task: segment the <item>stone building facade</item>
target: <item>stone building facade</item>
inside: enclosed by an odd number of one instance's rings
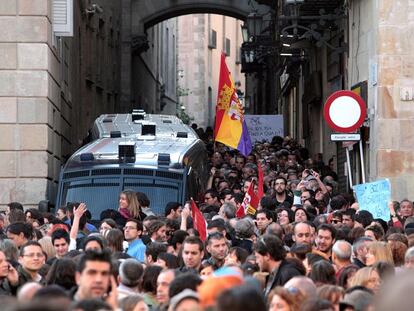
[[[201,127],[214,126],[215,109],[217,98],[221,53],[226,52],[226,63],[232,75],[233,80],[241,83],[240,89],[244,91],[244,86],[245,76],[241,73],[240,52],[240,47],[242,43],[241,32],[241,21],[234,18],[221,15],[209,14],[192,14],[178,17],[178,51],[177,80],[179,91],[179,103],[180,107],[184,107],[187,114]]]
[[[370,129],[369,142],[369,158],[368,167],[370,180],[389,178],[391,182],[393,199],[399,200],[406,198],[413,200],[412,190],[414,185],[414,62],[412,34],[414,30],[414,0],[352,0],[350,4],[350,51],[348,76],[351,85],[360,81],[368,80],[368,113]]]
[[[95,1],[103,11],[90,12],[88,1],[74,1],[74,36],[70,38],[56,37],[52,29],[52,0],[5,0],[0,2],[0,98],[0,130],[2,134],[0,141],[0,208],[11,201],[19,201],[26,207],[36,206],[39,201],[46,199],[54,201],[61,166],[74,150],[81,146],[95,117],[104,112],[114,112],[119,92],[119,56],[121,7],[118,1],[106,0]]]
[[[20,201],[26,208],[36,206],[40,200],[48,199],[53,205],[56,195],[60,168],[75,150],[88,141],[88,132],[97,116],[103,113],[128,112],[140,106],[150,112],[176,113],[175,88],[175,41],[166,37],[175,38],[175,20],[163,22],[155,26],[148,40],[150,49],[142,55],[132,50],[130,0],[78,0],[1,0],[0,5],[0,128],[2,135],[0,142],[0,209],[12,201]],[[53,5],[57,3],[73,4],[73,37],[57,37],[53,31]],[[121,92],[123,70],[135,76],[127,81],[134,90],[133,94],[127,98]],[[132,66],[125,70],[125,58],[132,60]],[[147,74],[152,79],[144,79]]]

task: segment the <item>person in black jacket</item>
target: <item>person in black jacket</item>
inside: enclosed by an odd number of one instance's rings
[[[294,264],[287,261],[286,259],[286,251],[282,242],[278,237],[266,234],[258,239],[254,249],[255,252],[256,262],[260,268],[260,271],[269,273],[266,280],[266,284],[264,292],[266,298],[270,292],[274,287],[283,285],[294,276],[302,275],[302,273]]]

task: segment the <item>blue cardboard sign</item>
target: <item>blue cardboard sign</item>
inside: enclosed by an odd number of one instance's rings
[[[362,210],[367,210],[372,214],[374,218],[379,218],[389,222],[390,218],[390,213],[388,207],[388,203],[391,199],[391,188],[390,183],[388,179],[384,180],[380,180],[375,182],[356,185],[353,188],[356,194],[357,200],[359,204],[359,208]]]

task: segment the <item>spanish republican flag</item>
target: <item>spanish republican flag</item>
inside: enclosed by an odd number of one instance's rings
[[[225,61],[224,52],[221,57],[221,63],[216,110],[215,131],[214,130],[215,140],[240,151],[245,156],[249,155],[252,149],[252,145],[244,117],[242,107],[229,71]]]

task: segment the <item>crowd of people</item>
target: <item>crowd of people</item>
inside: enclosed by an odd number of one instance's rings
[[[119,194],[119,207],[104,207],[99,220],[92,219],[86,205],[81,202],[58,207],[55,213],[43,213],[37,209],[26,209],[18,202],[10,202],[5,213],[0,215],[0,310],[86,310],[114,310],[135,311],[158,310],[183,311],[212,310],[222,311],[331,310],[410,310],[412,303],[410,292],[413,286],[411,270],[414,266],[414,216],[413,201],[389,202],[390,220],[375,219],[371,213],[361,209],[350,193],[338,193],[338,178],[331,159],[326,166],[320,153],[313,156],[290,138],[274,137],[271,142],[258,143],[251,154],[245,157],[222,145],[207,143],[211,168],[207,189],[196,202],[206,221],[206,238],[202,237],[196,228],[189,203],[171,202],[166,205],[164,216],[151,213],[151,202],[144,193],[126,190]],[[236,216],[252,183],[256,192],[263,189],[259,204],[253,212],[242,217]],[[263,178],[259,178],[259,168],[263,173]]]

